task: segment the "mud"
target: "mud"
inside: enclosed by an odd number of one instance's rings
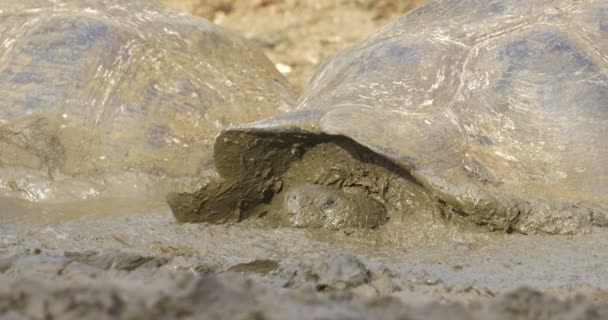
[[[486,194],[474,195],[475,188],[469,189],[470,199],[462,199],[445,191],[450,187],[430,184],[427,178],[413,177],[409,170],[345,137],[299,132],[240,130],[224,131],[216,141],[214,158],[219,177],[208,178],[186,188],[169,193],[167,200],[177,219],[182,222],[207,222],[216,223],[235,222],[254,217],[269,226],[322,227],[330,229],[353,228],[381,228],[385,239],[399,238],[414,226],[445,223],[462,224],[507,232],[558,234],[572,234],[591,232],[593,212],[581,204],[577,206],[545,204],[539,200],[523,200],[507,194],[496,194],[494,201],[478,202],[474,200]]]
[[[206,222],[219,223],[254,218],[269,226],[322,227],[331,229],[352,228],[376,228],[388,223],[387,229],[394,229],[395,234],[400,226],[414,220],[422,223],[441,217],[441,212],[432,198],[405,170],[346,138],[312,134],[227,132],[221,136],[215,146],[216,166],[221,177],[206,181],[194,192],[187,190],[173,192],[168,195],[167,199],[177,219],[182,222]]]
[[[0,315],[7,318],[53,319],[92,317],[129,318],[164,317],[168,318],[305,319],[337,318],[352,319],[386,318],[391,319],[445,319],[448,315],[453,319],[601,319],[608,316],[608,279],[604,271],[608,258],[608,234],[604,228],[587,235],[571,236],[541,236],[507,235],[451,225],[428,227],[407,234],[400,243],[383,242],[373,230],[359,229],[332,231],[323,229],[281,227],[267,228],[260,220],[250,219],[237,224],[177,224],[167,206],[150,202],[147,207],[106,215],[87,214],[66,216],[44,221],[44,214],[33,208],[22,208],[19,216],[2,216],[0,228]]]
[[[314,184],[305,184],[300,186],[294,186],[286,192],[282,199],[283,207],[282,215],[287,224],[296,227],[304,227],[338,229],[347,227],[374,228],[383,225],[387,219],[385,206],[363,193],[357,192],[351,193]]]
[[[114,270],[113,275],[121,279],[122,283],[109,277],[97,280],[94,275],[100,271],[76,263],[72,263],[63,269],[66,274],[80,279],[83,283],[66,285],[64,277],[40,282],[11,280],[7,286],[0,289],[0,310],[7,319],[76,319],[96,317],[129,319],[139,318],[187,319],[191,318],[222,319],[323,319],[331,318],[350,319],[447,319],[601,319],[607,311],[606,307],[580,298],[562,301],[534,290],[521,289],[471,308],[466,308],[460,304],[430,304],[415,306],[404,304],[394,298],[362,297],[350,294],[328,296],[309,290],[296,290],[278,296],[269,285],[253,282],[243,276],[233,274],[216,277],[202,276],[186,273],[152,272],[146,269],[129,272]],[[142,279],[153,277],[166,286],[164,291],[157,285],[151,285]],[[134,291],[124,292],[127,284]],[[100,285],[100,280],[106,280],[106,284]],[[92,280],[87,285],[87,276]]]
[[[219,175],[193,194],[187,191],[170,194],[168,201],[175,215],[182,222],[206,222],[199,227],[202,246],[224,251],[229,242],[231,258],[247,252],[248,258],[238,262],[225,261],[214,267],[194,267],[213,274],[219,270],[238,271],[245,275],[263,278],[262,283],[282,288],[279,294],[303,294],[308,317],[319,312],[319,300],[332,307],[317,317],[356,319],[382,318],[433,319],[599,319],[607,317],[608,279],[604,270],[608,264],[608,251],[602,249],[608,242],[608,229],[592,228],[589,233],[572,236],[525,235],[493,231],[486,226],[472,223],[430,193],[401,167],[344,137],[312,134],[303,131],[269,132],[235,130],[222,133],[216,141],[215,162]],[[275,317],[266,313],[271,307],[260,301],[263,318]],[[284,301],[285,308],[298,309]],[[217,222],[241,222],[217,225]],[[179,227],[194,227],[186,223]],[[203,234],[212,234],[212,240]]]
[[[446,219],[467,221],[494,230],[532,234],[573,234],[589,232],[593,226],[603,225],[606,217],[605,177],[605,126],[596,126],[606,120],[603,112],[574,117],[572,105],[589,110],[602,110],[599,97],[606,93],[605,84],[589,84],[575,80],[579,63],[560,53],[551,53],[541,48],[526,48],[534,56],[516,55],[507,60],[500,58],[516,43],[531,40],[548,45],[558,39],[570,44],[569,34],[579,29],[561,29],[561,21],[579,20],[583,23],[596,22],[598,17],[591,14],[604,6],[598,2],[564,2],[565,10],[553,11],[547,1],[534,2],[534,12],[523,12],[518,3],[506,3],[507,10],[495,12],[474,2],[433,3],[401,19],[360,44],[346,49],[325,64],[300,99],[295,111],[258,123],[240,126],[233,130],[269,131],[268,137],[240,137],[226,133],[220,135],[215,150],[220,179],[203,187],[214,190],[223,184],[230,186],[215,201],[203,191],[184,201],[191,207],[192,217],[170,197],[170,204],[185,221],[213,221],[197,213],[227,210],[227,215],[239,220],[256,216],[289,216],[303,225],[336,227],[331,221],[346,220],[342,225],[359,225],[359,204],[348,197],[353,194],[376,197],[375,201],[361,201],[385,206],[389,220],[395,216],[387,205],[406,207],[403,199],[392,199],[374,189],[384,189],[383,179],[394,173],[399,177],[395,194],[406,194],[418,184],[431,195],[422,198],[420,208],[438,208]],[[357,165],[365,160],[348,161],[339,151],[323,153],[321,138],[347,148],[331,138],[332,134],[348,137],[402,166],[402,171],[390,167],[388,172],[377,172]],[[539,87],[551,82],[550,72],[560,75],[569,96],[575,96],[584,88],[593,92],[578,104],[563,104],[562,93],[550,94],[554,111],[548,112],[545,99],[531,92],[532,100],[525,93],[533,88],[522,84],[540,77],[547,78]],[[322,175],[339,170],[338,176],[370,171],[370,183],[352,188],[325,181]],[[457,42],[419,41],[417,34],[444,34]],[[321,203],[306,194],[328,187],[333,198]],[[589,43],[575,40],[567,55],[587,54]],[[502,136],[505,125],[495,114],[500,114],[509,119],[509,140]],[[450,24],[452,17],[475,32],[466,33]],[[599,63],[596,69],[586,69],[590,77],[604,76],[604,70]],[[521,113],[514,100],[529,105],[534,112]],[[325,203],[338,204],[328,217],[323,209]],[[488,20],[477,19],[463,7],[482,16],[497,13]],[[327,133],[326,137],[304,137],[302,132]],[[480,70],[497,74],[489,79],[480,79]],[[511,69],[517,67],[523,71],[511,80]],[[583,145],[577,135],[592,136]],[[536,70],[540,62],[546,62],[546,70]],[[466,87],[465,83],[479,82],[485,85]],[[283,131],[296,133],[274,138]],[[544,19],[552,20],[550,24],[537,23]],[[554,28],[560,29],[559,35],[552,35]],[[349,217],[344,208],[353,209]],[[301,209],[297,215],[290,207]],[[533,150],[528,146],[543,145]],[[283,189],[293,197],[286,197]],[[477,54],[483,47],[484,55]]]

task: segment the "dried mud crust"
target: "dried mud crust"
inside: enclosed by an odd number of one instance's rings
[[[161,0],[168,6],[202,16],[222,26],[233,30],[256,43],[263,48],[266,54],[298,92],[302,91],[321,63],[341,49],[358,42],[406,12],[423,4],[427,0],[254,0],[250,1],[232,0]]]

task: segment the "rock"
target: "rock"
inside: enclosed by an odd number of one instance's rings
[[[323,259],[314,267],[313,271],[318,277],[318,288],[323,289],[329,288],[334,289],[341,289],[358,286],[370,282],[370,273],[366,266],[353,255],[346,253],[328,254],[324,259]]]

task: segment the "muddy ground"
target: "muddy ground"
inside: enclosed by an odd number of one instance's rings
[[[608,315],[608,277],[606,272],[608,229],[594,229],[592,233],[575,236],[530,236],[489,232],[480,228],[435,220],[417,224],[397,244],[378,235],[383,229],[369,231],[268,227],[255,220],[222,225],[176,223],[168,207],[163,202],[101,204],[50,209],[15,200],[3,199],[1,211],[12,213],[2,216],[0,227],[0,315],[6,319],[99,318],[147,318],[154,316],[174,318],[245,319],[572,319],[605,319]]]
[[[608,228],[595,228],[589,233],[567,236],[506,234],[430,216],[403,224],[399,232],[388,238],[383,228],[368,230],[349,228],[334,230],[318,228],[271,227],[256,219],[220,225],[178,223],[163,199],[105,199],[84,204],[38,205],[15,199],[0,199],[0,302],[0,319],[165,318],[208,319],[608,319]],[[166,0],[176,6],[207,17],[242,34],[263,46],[271,59],[299,91],[320,63],[341,48],[363,38],[416,4],[404,1],[331,0],[278,1],[268,0],[234,1],[210,1],[202,5],[200,0]]]

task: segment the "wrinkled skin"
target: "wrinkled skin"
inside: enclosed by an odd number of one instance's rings
[[[16,196],[30,200],[73,200],[103,195],[125,197],[150,192],[160,198],[168,181],[186,179],[207,174],[211,166],[211,144],[218,131],[229,125],[261,119],[287,110],[292,102],[293,96],[284,79],[262,53],[237,36],[220,29],[204,19],[158,7],[149,1],[70,1],[27,0],[2,3],[0,7],[0,151],[0,194]]]
[[[608,213],[608,78],[608,5],[605,1],[530,1],[446,0],[433,2],[410,13],[362,43],[343,51],[324,64],[303,94],[295,111],[267,120],[226,130],[216,140],[214,157],[217,169],[225,181],[213,183],[231,185],[234,191],[241,186],[263,185],[264,181],[286,182],[283,176],[290,163],[298,163],[301,156],[274,147],[288,141],[305,147],[302,155],[315,146],[317,136],[325,136],[325,141],[346,137],[407,172],[398,174],[406,180],[413,177],[413,183],[399,190],[413,190],[421,186],[428,197],[429,212],[440,210],[444,218],[468,221],[495,230],[528,233],[569,234],[589,231],[592,225],[605,226]],[[188,192],[170,194],[168,200],[177,216],[187,221],[204,221],[205,208],[214,204],[217,198],[195,191],[188,206],[181,206]],[[251,187],[246,195],[249,211],[273,201],[271,195],[251,196]],[[318,161],[319,170],[330,170],[325,161]],[[395,217],[405,213],[393,210],[388,216]],[[269,151],[274,152],[271,160],[262,160]],[[278,195],[290,186],[272,190]],[[253,172],[251,166],[266,167]],[[398,207],[408,207],[403,203],[392,203]],[[239,160],[238,155],[252,155]],[[267,175],[254,174],[266,170]]]

